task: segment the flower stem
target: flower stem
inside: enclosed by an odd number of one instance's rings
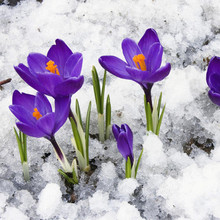
[[[54,136],[50,139],[49,140],[53,146],[55,151],[56,151],[57,154],[60,160],[63,161],[64,157],[62,152],[59,146],[56,141]]]
[[[153,110],[152,99],[151,95],[151,91],[153,84],[152,83],[148,83],[146,87],[144,86],[142,86],[143,89],[145,94],[146,100],[146,102],[149,102],[151,109],[151,113]]]
[[[54,150],[56,154],[57,158],[59,161],[65,172],[67,172],[72,173],[72,169],[64,153],[56,141],[54,136],[50,137],[52,138],[45,138],[48,139],[50,141],[54,148]]]

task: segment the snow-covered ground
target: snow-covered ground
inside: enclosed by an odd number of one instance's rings
[[[73,0],[45,0],[41,3],[34,0],[24,0],[12,8],[6,4],[0,6],[0,81],[12,77],[11,83],[4,85],[4,89],[0,91],[0,141],[0,219],[7,220],[45,219],[128,220],[148,219],[153,220],[161,219],[196,220],[220,219],[220,114],[218,107],[211,103],[207,96],[208,89],[205,80],[208,61],[214,55],[220,56],[220,7],[219,0]],[[152,27],[157,31],[165,52],[163,62],[169,62],[173,65],[170,75],[164,80],[153,87],[153,96],[159,96],[160,91],[163,91],[163,103],[167,104],[159,138],[151,133],[146,137],[143,92],[139,86],[133,82],[120,79],[108,73],[106,92],[110,94],[112,106],[112,122],[118,124],[127,123],[134,132],[134,141],[135,155],[138,156],[143,145],[144,152],[136,181],[132,179],[124,179],[124,160],[118,151],[113,137],[101,145],[97,139],[90,139],[90,158],[93,165],[97,167],[91,176],[81,173],[80,184],[68,187],[58,173],[59,163],[56,159],[52,147],[46,139],[28,138],[28,153],[31,181],[26,183],[23,179],[18,149],[13,130],[15,118],[8,109],[13,90],[17,89],[22,92],[35,93],[14,71],[13,66],[21,62],[26,64],[26,58],[29,52],[39,52],[45,54],[56,38],[63,39],[72,50],[83,53],[84,60],[82,73],[85,77],[85,82],[81,90],[72,97],[72,108],[74,108],[75,98],[79,99],[84,120],[89,100],[92,100],[92,108],[90,134],[97,134],[97,118],[92,85],[91,74],[92,65],[96,66],[102,77],[103,71],[98,63],[98,58],[102,55],[114,55],[122,58],[121,43],[124,38],[128,37],[138,41],[147,29]],[[70,140],[72,133],[68,120],[64,127],[55,135],[71,162],[75,154]]]

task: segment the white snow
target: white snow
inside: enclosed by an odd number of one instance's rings
[[[206,72],[208,61],[213,55],[220,56],[220,6],[218,0],[171,0],[167,1],[153,0],[128,0],[124,1],[110,0],[45,0],[41,3],[34,0],[23,0],[14,7],[8,6],[4,0],[5,5],[0,5],[0,81],[12,77],[11,83],[3,85],[4,89],[0,91],[1,120],[0,135],[0,218],[5,220],[16,219],[63,219],[108,220],[113,219],[122,220],[135,219],[215,220],[220,219],[220,118],[219,107],[212,104],[207,95]],[[12,92],[16,89],[22,92],[35,94],[34,90],[27,85],[12,68],[21,62],[25,64],[27,56],[31,51],[45,54],[57,38],[63,39],[72,50],[82,52],[84,57],[82,73],[86,80],[81,90],[72,97],[72,109],[74,109],[75,99],[78,98],[81,108],[82,117],[84,122],[89,101],[92,100],[91,124],[90,134],[97,135],[97,117],[92,85],[91,74],[92,65],[96,65],[101,79],[104,71],[97,62],[100,55],[114,55],[123,59],[121,43],[124,38],[128,37],[138,41],[142,36],[147,28],[155,28],[164,48],[163,64],[170,61],[172,68],[170,75],[164,80],[155,84],[152,90],[153,98],[163,92],[162,106],[166,103],[166,108],[159,138],[151,133],[146,134],[146,124],[143,99],[143,92],[138,84],[107,74],[106,95],[110,94],[112,109],[112,122],[117,124],[128,123],[134,134],[134,153],[137,159],[143,146],[144,148],[142,159],[136,179],[125,179],[125,164],[113,136],[102,145],[94,136],[90,138],[90,161],[96,168],[91,175],[81,173],[79,185],[67,186],[57,171],[60,167],[49,142],[43,139],[28,138],[28,156],[31,181],[26,183],[23,179],[21,164],[13,127],[16,120],[7,107],[11,104]],[[70,141],[72,135],[71,127],[68,121],[56,135],[57,141],[67,155],[69,162],[76,156]],[[214,150],[207,149],[214,146]],[[206,152],[201,149],[205,146]]]
[[[58,208],[61,202],[61,198],[62,194],[60,190],[60,186],[56,184],[52,183],[50,183],[46,185],[46,186],[41,192],[39,196],[39,201],[37,207],[37,214],[46,219],[47,219],[57,215],[56,214],[55,212]]]

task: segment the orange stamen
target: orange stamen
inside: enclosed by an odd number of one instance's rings
[[[59,71],[58,70],[57,65],[55,65],[54,61],[51,60],[47,62],[46,65],[47,65],[46,69],[50,71],[50,72],[55,74],[60,75]]]
[[[34,107],[33,117],[35,117],[38,121],[42,116],[36,107],[35,109]]]
[[[140,54],[135,56],[134,55],[133,60],[137,68],[143,71],[146,71],[147,69],[145,62],[145,56],[142,54]]]

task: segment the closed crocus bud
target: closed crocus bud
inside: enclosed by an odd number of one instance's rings
[[[112,131],[117,142],[117,146],[119,151],[125,159],[127,162],[128,157],[129,157],[131,162],[131,166],[132,166],[134,161],[133,148],[133,134],[130,128],[127,124],[122,124],[120,129],[119,125],[113,124],[112,129]]]
[[[216,57],[215,55],[210,61],[207,72],[206,79],[208,85],[210,89],[208,93],[209,97],[213,103],[220,106],[220,57]]]

